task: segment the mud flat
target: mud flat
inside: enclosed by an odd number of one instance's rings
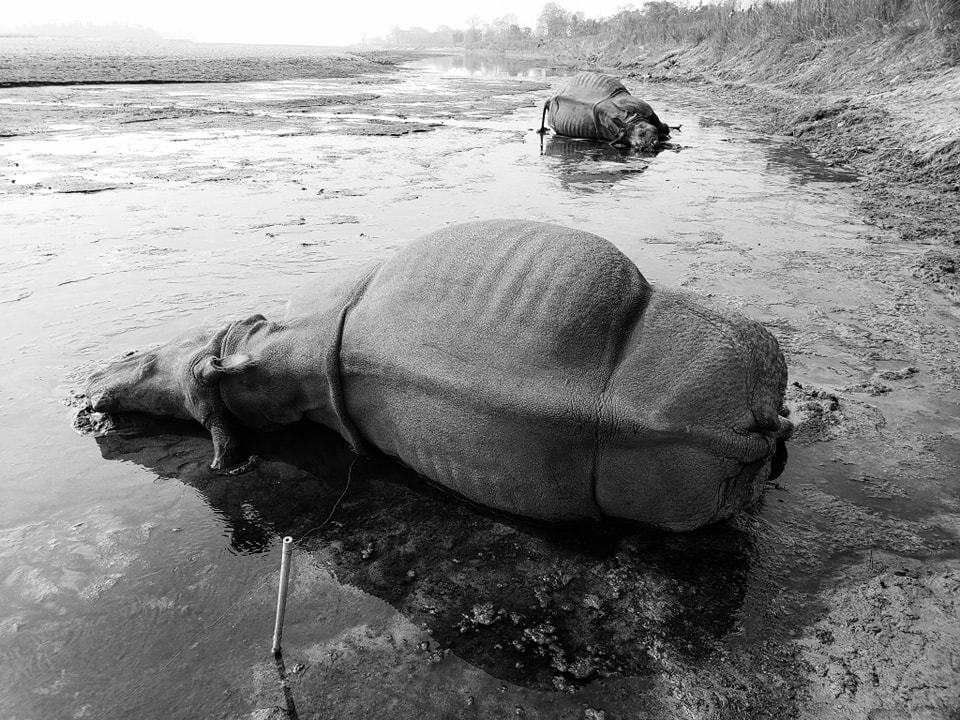
[[[0,88],[86,85],[251,82],[314,78],[346,77],[383,70],[399,62],[423,56],[417,52],[357,51],[307,46],[262,46],[194,43],[183,41],[174,41],[152,44],[121,42],[106,43],[101,41],[62,38],[56,40],[40,37],[2,37],[0,41],[5,61],[0,65]]]
[[[203,84],[19,87],[4,94],[0,122],[18,133],[0,140],[0,222],[3,226],[0,366],[6,375],[0,405],[6,477],[0,489],[0,710],[4,717],[301,717],[625,718],[952,718],[958,713],[960,554],[960,315],[951,298],[911,272],[927,249],[878,224],[864,206],[870,184],[855,168],[812,158],[790,135],[773,136],[744,90],[705,83],[628,80],[628,85],[683,131],[672,148],[652,158],[538,135],[540,104],[555,80],[543,72],[451,74],[445,64],[422,64],[346,77]],[[604,234],[634,260],[650,280],[710,294],[764,322],[781,339],[791,371],[790,405],[799,429],[761,506],[731,522],[680,536],[627,527],[540,528],[486,513],[439,492],[384,457],[355,459],[332,433],[311,425],[248,438],[261,464],[238,478],[211,475],[209,438],[193,426],[156,426],[148,433],[90,438],[73,434],[67,399],[98,360],[168,338],[188,326],[261,312],[274,319],[297,288],[376,258],[443,224],[496,215],[559,222]],[[281,664],[268,656],[281,536],[298,539]]]

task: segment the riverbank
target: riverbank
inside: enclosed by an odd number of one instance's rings
[[[868,33],[829,40],[756,40],[743,44],[702,43],[695,46],[650,49],[638,57],[627,50],[566,42],[553,44],[551,54],[556,61],[584,68],[605,67],[637,89],[636,82],[675,82],[708,84],[722,96],[723,101],[751,112],[762,132],[792,136],[801,147],[830,164],[858,173],[862,208],[867,222],[884,230],[893,230],[903,238],[932,248],[911,271],[940,288],[949,298],[960,303],[960,249],[960,68],[949,40],[929,32],[884,34]]]

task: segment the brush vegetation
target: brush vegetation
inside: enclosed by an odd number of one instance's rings
[[[770,40],[796,42],[845,38],[861,35],[906,35],[929,34],[940,39],[938,44],[952,63],[960,61],[958,38],[960,34],[960,4],[955,0],[793,0],[789,2],[769,2],[747,5],[735,0],[689,8],[665,0],[646,3],[641,10],[626,10],[593,25],[579,24],[592,30],[597,39],[608,44],[608,49],[673,45],[694,46],[707,43],[720,52],[731,46]],[[577,24],[571,21],[566,37],[572,38]],[[543,12],[553,15],[557,12],[547,6]],[[559,39],[562,33],[552,33],[554,39]]]
[[[664,0],[645,3],[641,9],[623,10],[608,18],[589,19],[581,12],[569,12],[553,1],[545,4],[534,32],[498,21],[474,33],[475,41],[465,43],[468,49],[528,52],[535,50],[565,62],[580,64],[595,63],[616,66],[635,64],[654,54],[678,48],[708,50],[718,59],[746,48],[805,46],[847,40],[849,51],[882,41],[905,46],[922,37],[924,48],[922,62],[929,66],[954,66],[960,63],[960,0],[795,0],[749,4],[734,0],[689,7]]]

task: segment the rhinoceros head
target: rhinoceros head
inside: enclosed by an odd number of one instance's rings
[[[254,362],[248,355],[238,353],[222,359],[218,357],[225,329],[202,328],[183,334],[159,348],[130,353],[92,375],[87,382],[86,394],[93,411],[105,413],[136,412],[159,416],[198,420],[210,431],[214,445],[214,459],[211,467],[220,470],[236,464],[239,449],[231,431],[231,417],[225,408],[218,389],[219,380],[226,375],[241,372]]]
[[[616,116],[612,120],[617,127],[620,134],[610,143],[614,145],[625,145],[642,150],[653,150],[659,142],[660,136],[658,129],[638,116],[631,116],[624,120]]]

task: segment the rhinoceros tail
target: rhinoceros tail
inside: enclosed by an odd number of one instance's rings
[[[548,110],[552,101],[552,98],[545,100],[543,105],[541,123],[541,127],[538,132],[542,135],[546,133],[545,118]]]

